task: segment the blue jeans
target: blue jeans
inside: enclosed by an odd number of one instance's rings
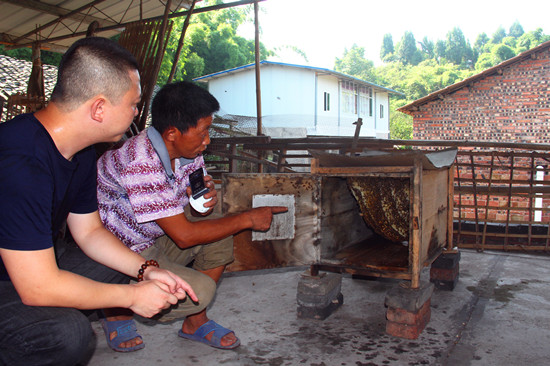
[[[27,306],[23,304],[11,281],[0,281],[0,365],[75,365],[88,359],[93,351],[95,342],[94,334],[87,316],[81,311],[71,308]],[[59,268],[76,273],[97,281],[109,283],[128,283],[130,278],[120,273],[95,262],[85,255],[74,243],[61,240],[56,243],[55,248]]]

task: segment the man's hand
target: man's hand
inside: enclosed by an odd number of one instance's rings
[[[149,281],[144,281],[129,285],[134,287],[134,295],[131,304],[129,308],[136,313],[142,316],[149,318],[172,305],[176,304],[179,300],[177,296],[171,293],[167,285],[157,280],[151,280]]]
[[[255,208],[247,212],[251,220],[252,224],[251,229],[258,231],[266,231],[270,228],[272,220],[273,214],[281,213],[288,211],[288,208],[283,206],[267,206],[263,207]]]
[[[199,216],[197,217],[205,216],[209,215],[212,211],[213,207],[218,203],[217,192],[215,188],[215,184],[212,177],[209,175],[205,175],[204,178],[205,185],[210,191],[204,195],[204,199],[212,199],[204,204],[204,207],[210,208],[207,212],[203,214],[197,212],[197,211],[193,210],[194,214],[193,216]],[[185,190],[189,198],[192,194],[190,186]]]
[[[194,301],[198,303],[198,298],[195,293],[191,286],[185,281],[170,271],[150,266],[145,271],[144,275],[144,279],[149,280],[155,280],[161,283],[166,286],[167,291],[171,294],[175,295],[179,300],[185,299],[187,295]]]

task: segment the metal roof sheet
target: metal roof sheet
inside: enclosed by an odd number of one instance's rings
[[[260,65],[271,66],[277,66],[308,69],[317,72],[333,75],[341,79],[354,81],[360,84],[365,85],[391,93],[399,95],[404,95],[403,93],[378,85],[361,79],[328,69],[310,66],[293,64],[279,62],[267,61],[260,61]],[[211,79],[246,70],[255,67],[254,63],[249,64],[234,68],[225,70],[196,78],[192,81],[198,81],[205,82]]]
[[[60,52],[64,52],[76,39],[84,37],[89,26],[92,22],[96,21],[100,28],[109,28],[97,34],[106,37],[111,37],[121,32],[125,23],[161,16],[164,14],[165,2],[158,0],[125,0],[121,1],[113,0],[17,0],[0,0],[0,42],[12,48],[28,47],[35,41],[39,40],[43,42],[40,48]],[[189,8],[191,0],[174,0],[171,7],[172,11]]]

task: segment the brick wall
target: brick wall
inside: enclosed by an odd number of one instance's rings
[[[500,72],[476,81],[452,93],[442,95],[442,99],[432,101],[420,106],[418,111],[413,112],[414,127],[413,132],[414,139],[497,141],[539,143],[550,143],[550,52],[550,48],[546,48],[528,58],[502,68]]]

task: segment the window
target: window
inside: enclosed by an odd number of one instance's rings
[[[368,88],[369,90],[369,116],[372,117],[373,115],[373,95],[372,88]]]
[[[355,86],[352,82],[346,81],[342,81],[342,105],[344,113],[353,114],[357,114],[357,89],[356,91]]]
[[[360,113],[363,117],[367,115],[367,113],[369,117],[372,117],[373,113],[373,107],[372,88],[363,86],[359,88],[360,109]]]
[[[384,107],[381,103],[380,108],[380,118],[384,118]]]
[[[329,111],[330,109],[330,93],[324,92],[324,111]]]

